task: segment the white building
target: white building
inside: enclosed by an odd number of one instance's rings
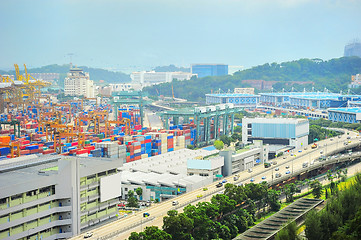
[[[173,79],[182,80],[180,81],[186,80],[190,80],[190,78],[197,74],[194,74],[186,72],[159,72],[151,71],[147,72],[145,71],[141,71],[139,72],[133,72],[130,76],[132,80],[132,83],[138,83],[144,85],[149,85],[167,82],[171,82]]]
[[[89,73],[84,73],[82,69],[76,68],[72,68],[68,74],[64,81],[64,87],[65,95],[76,96],[83,96],[89,98],[94,98],[95,94],[95,86],[92,80],[89,79]]]
[[[250,143],[255,140],[262,140],[264,144],[270,144],[270,152],[276,152],[280,149],[287,147],[298,149],[308,145],[309,123],[308,119],[281,118],[242,118],[242,142],[245,144]]]
[[[206,159],[188,159],[187,162],[187,174],[191,176],[193,175],[197,175],[206,177],[211,176],[213,177],[213,181],[217,179],[216,175],[222,175],[222,168],[224,165],[224,158],[220,156],[216,156],[218,157],[214,157]]]
[[[218,154],[223,157],[224,157],[224,161],[223,174],[226,177],[237,173],[245,170],[253,168],[254,166],[262,164],[268,161],[269,148],[269,144],[263,145],[263,141],[254,141],[254,144],[246,146],[246,147],[237,151],[222,151]]]
[[[234,88],[234,93],[237,94],[249,94],[254,95],[254,88]]]
[[[352,82],[351,80],[351,84],[349,84],[349,88],[357,88],[361,86],[361,74],[355,74],[357,75],[352,75],[351,78]]]

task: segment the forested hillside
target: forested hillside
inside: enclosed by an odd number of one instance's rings
[[[242,80],[254,80],[279,81],[273,85],[274,91],[280,91],[283,87],[286,91],[290,91],[293,86],[295,90],[301,91],[305,88],[310,91],[313,86],[315,90],[322,91],[326,88],[332,92],[347,91],[347,86],[351,81],[351,75],[361,73],[361,58],[355,57],[343,57],[324,61],[317,59],[302,59],[295,61],[280,63],[268,63],[238,72],[233,75],[222,76],[218,77],[206,77],[198,79],[194,78],[188,81],[175,81],[146,88],[150,95],[159,95],[172,96],[172,85],[173,83],[174,93],[175,97],[185,98],[189,100],[205,100],[205,93],[211,93],[212,90],[217,92],[220,88],[223,92],[232,91],[236,87],[249,87],[247,83],[242,83]],[[297,84],[297,82],[314,82],[314,84]],[[357,88],[354,92],[361,92]],[[293,81],[293,84],[287,84]]]
[[[105,83],[115,83],[130,82],[131,80],[129,75],[119,72],[114,72],[98,68],[91,68],[83,66],[79,66],[79,68],[82,68],[85,72],[89,72],[90,76],[90,79],[95,81],[97,84],[100,80],[104,80]],[[60,73],[60,80],[59,85],[63,87],[63,81],[69,71],[69,67],[70,68],[68,64],[61,65],[53,64],[54,65],[49,65],[38,68],[32,68],[28,69],[29,74],[30,73]],[[9,74],[14,75],[16,71],[11,71],[7,72],[3,71],[0,71],[2,75],[3,74]],[[20,71],[21,74],[24,71]],[[19,69],[22,70],[22,68]]]

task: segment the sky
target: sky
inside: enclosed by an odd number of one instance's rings
[[[324,60],[342,57],[345,44],[355,39],[361,39],[361,0],[127,0],[0,0],[0,69],[6,70],[13,69],[13,64],[18,63],[21,67],[25,62],[28,67],[38,67],[51,64],[65,64],[71,62],[76,65],[102,68],[129,72],[135,70],[150,70],[155,67],[173,64],[177,66],[189,67],[193,63],[220,63],[248,68],[266,63],[290,61],[302,58],[320,58]]]

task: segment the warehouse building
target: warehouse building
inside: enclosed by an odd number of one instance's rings
[[[351,107],[349,108],[329,108],[328,111],[328,119],[334,122],[338,122],[355,123],[361,123],[361,107]]]
[[[43,156],[30,155],[0,162],[0,239],[66,239],[78,234],[90,227],[112,218],[116,217],[121,187],[120,182],[120,174],[117,169],[122,165],[124,159],[96,158],[79,158],[59,155]]]
[[[361,95],[345,95],[333,93],[323,92],[282,92],[280,93],[260,93],[260,101],[263,105],[278,106],[287,106],[299,109],[326,109],[332,107],[346,107],[348,101],[354,101],[361,100]]]
[[[236,106],[256,106],[259,102],[260,96],[251,94],[247,94],[229,93],[225,93],[223,94],[206,94],[206,104],[218,104],[231,103],[235,105]]]
[[[251,143],[255,140],[262,140],[264,144],[269,144],[270,155],[275,155],[279,149],[283,149],[286,147],[298,149],[302,148],[302,146],[308,145],[309,123],[307,119],[281,118],[242,118],[242,142],[245,144]]]

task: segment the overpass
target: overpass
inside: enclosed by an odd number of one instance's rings
[[[262,108],[268,110],[280,110],[286,112],[291,115],[292,114],[316,118],[319,118],[328,119],[328,115],[326,111],[326,113],[321,111],[314,111],[298,109],[294,109],[277,107],[264,105],[257,105],[257,108]]]
[[[238,173],[240,180],[233,181],[234,175],[224,178],[229,182],[234,184],[249,183],[251,178],[256,183],[263,181],[263,176],[270,185],[275,185],[295,176],[315,170],[329,165],[347,161],[352,161],[357,160],[361,157],[361,153],[353,153],[338,157],[330,157],[323,161],[315,163],[311,166],[311,162],[320,158],[321,149],[326,157],[338,153],[361,147],[361,142],[357,132],[350,131],[346,131],[340,138],[336,137],[317,142],[320,147],[313,149],[309,146],[301,152],[293,152],[293,156],[290,154],[276,158],[277,164],[269,168],[264,168],[263,164],[254,167],[251,173],[245,171]],[[157,226],[161,227],[163,224],[163,217],[167,215],[168,210],[175,209],[180,211],[189,204],[196,204],[197,202],[210,200],[212,196],[224,190],[224,187],[217,188],[215,183],[205,186],[208,190],[204,191],[200,188],[167,201],[156,204],[144,210],[124,218],[119,219],[93,230],[94,238],[103,240],[112,238],[121,239],[125,239],[129,237],[131,232],[136,231],[142,231],[145,226]],[[150,218],[143,218],[144,211],[150,214]],[[172,200],[178,201],[180,205],[172,206]],[[274,177],[276,173],[282,173],[282,178],[277,178]],[[309,162],[308,167],[305,168],[302,166],[304,162]],[[83,239],[82,234],[72,239]],[[284,174],[290,169],[291,174]],[[343,144],[348,141],[352,141],[347,145]],[[277,172],[276,168],[280,169]]]

